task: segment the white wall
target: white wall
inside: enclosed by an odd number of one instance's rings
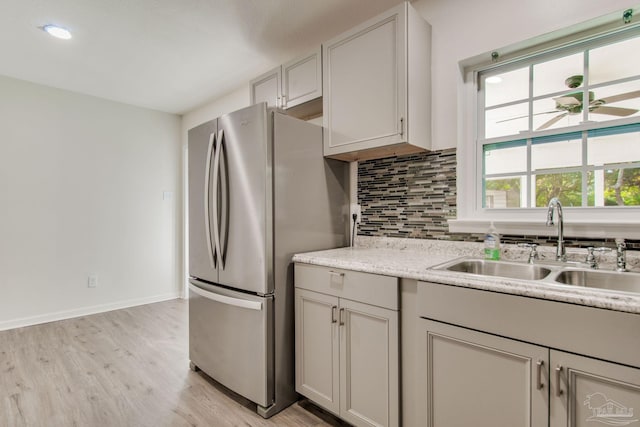
[[[494,0],[477,1],[459,0],[417,0],[411,3],[432,26],[432,101],[433,145],[435,150],[457,146],[458,89],[462,78],[458,63],[468,58],[495,50],[580,23],[613,12],[637,6],[634,1],[626,0],[538,0],[534,1]]]
[[[182,129],[183,143],[186,147],[187,141],[187,134],[188,130],[207,121],[248,106],[250,101],[249,82],[244,86],[240,87],[224,96],[214,100],[200,107],[190,111],[183,115],[182,122]]]
[[[176,297],[180,290],[181,214],[180,117],[29,83],[0,76],[0,330],[18,326]],[[90,273],[98,274],[98,287],[90,289],[86,285]],[[163,200],[164,191],[172,192],[171,200]]]

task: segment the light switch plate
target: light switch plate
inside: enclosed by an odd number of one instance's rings
[[[98,277],[96,274],[92,274],[88,276],[88,280],[87,285],[89,288],[93,288],[97,287],[98,281]]]

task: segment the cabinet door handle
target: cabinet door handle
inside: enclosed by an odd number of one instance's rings
[[[404,136],[404,118],[400,118],[400,136]]]
[[[560,364],[555,368],[556,386],[556,396],[560,397],[563,393],[563,391],[561,388],[561,375],[563,368]]]
[[[329,271],[329,281],[332,287],[333,286],[342,286],[344,285],[344,281],[345,273],[341,272]]]
[[[538,390],[542,389],[544,385],[542,382],[542,368],[544,365],[544,361],[540,360],[536,363],[537,374],[537,378],[536,387]]]
[[[336,323],[337,321],[336,316],[337,306],[332,306],[331,311],[331,323]]]
[[[339,315],[339,325],[342,326],[345,324],[344,319],[344,313],[345,309],[344,308],[340,308]]]

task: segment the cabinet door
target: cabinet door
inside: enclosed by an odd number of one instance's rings
[[[295,293],[295,333],[296,391],[337,415],[339,414],[339,342],[337,322],[338,310],[338,298],[336,297],[296,288]]]
[[[542,427],[548,425],[548,348],[508,339],[428,320],[421,318],[421,360],[427,367],[422,380],[426,382],[426,413],[421,424],[431,427],[490,426],[529,427]]]
[[[399,426],[399,369],[398,312],[352,301],[341,299],[339,316],[340,330],[340,416],[350,423],[357,426]]]
[[[308,55],[289,62],[282,65],[282,106],[286,109],[306,102],[322,96],[322,72],[321,49],[320,47]]]
[[[281,107],[281,68],[279,65],[278,67],[258,77],[250,82],[250,86],[251,104],[266,102],[269,107]]]
[[[407,97],[406,78],[406,4],[391,9],[385,14],[367,22],[346,33],[331,40],[323,45],[323,124],[325,128],[324,139],[325,155],[330,155],[394,144],[406,141],[406,101]]]
[[[551,355],[552,380],[550,414],[550,427],[584,427],[598,425],[609,425],[613,426],[640,425],[640,369],[552,350]]]

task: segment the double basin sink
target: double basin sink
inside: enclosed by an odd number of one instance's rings
[[[466,258],[458,259],[433,267],[434,270],[440,270],[465,273],[488,277],[498,277],[542,282],[551,284],[568,285],[623,292],[640,293],[640,273],[599,270],[573,266],[569,263],[540,263],[533,264],[511,261],[492,261],[474,258]]]

